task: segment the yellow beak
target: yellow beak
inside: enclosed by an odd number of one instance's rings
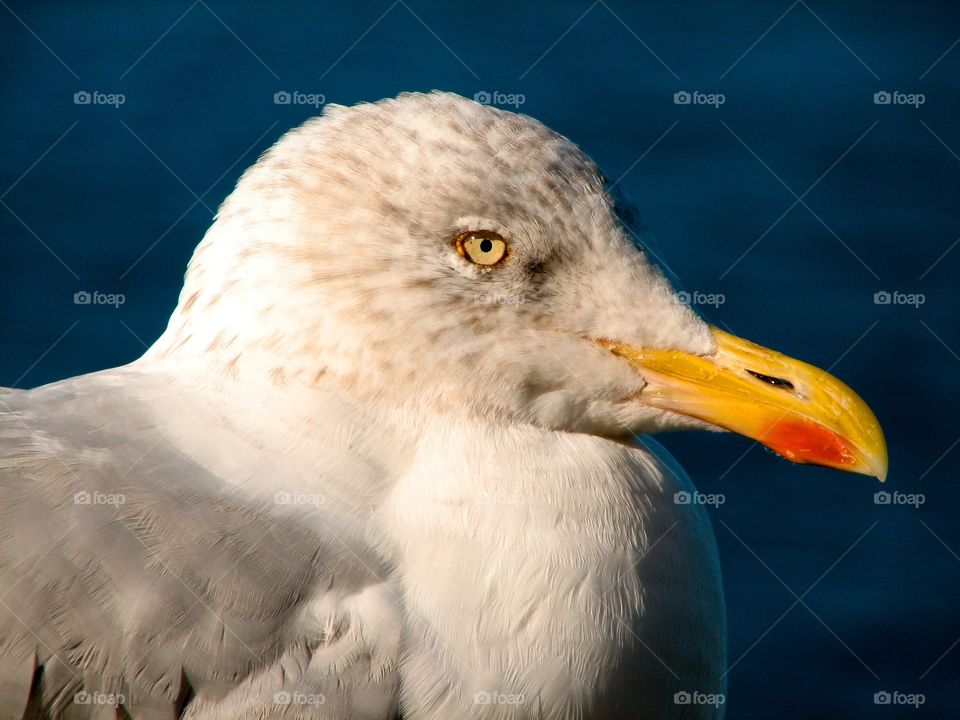
[[[823,370],[739,338],[714,327],[712,331],[717,342],[717,352],[709,356],[699,356],[679,351],[642,348],[606,341],[600,343],[639,370],[648,383],[637,398],[648,405],[693,417],[756,440],[793,462],[815,464],[877,477],[881,482],[885,480],[888,466],[886,443],[877,419],[862,399],[844,383]]]

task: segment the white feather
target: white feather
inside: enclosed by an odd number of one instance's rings
[[[0,624],[0,663],[19,679],[8,693],[21,708],[31,690],[34,653],[44,669],[37,703],[56,710],[71,704],[71,692],[112,684],[131,694],[134,718],[156,709],[193,718],[263,717],[418,718],[643,718],[720,716],[723,707],[675,705],[675,692],[721,693],[726,634],[714,536],[701,507],[674,503],[674,494],[693,486],[642,433],[695,424],[633,402],[644,378],[589,338],[705,353],[714,349],[710,333],[635,245],[596,167],[571,143],[535,121],[439,92],[328,111],[287,135],[242,177],[193,257],[169,328],[144,357],[132,365],[26,392],[0,395],[0,487],[8,496],[0,547],[0,574],[20,587]],[[481,269],[457,253],[453,238],[467,230],[496,230],[511,249],[503,266]],[[69,529],[31,566],[20,557],[35,535],[29,511],[55,525],[77,519],[82,536]],[[89,490],[129,494],[131,504],[117,508],[71,508],[71,493]]]

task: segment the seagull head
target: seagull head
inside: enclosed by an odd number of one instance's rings
[[[683,428],[725,429],[751,437],[793,461],[823,465],[885,478],[887,461],[883,435],[873,413],[853,391],[826,372],[711,327],[683,303],[639,243],[632,216],[597,167],[574,144],[533,119],[448,94],[430,92],[349,107],[335,106],[287,134],[243,175],[193,256],[177,310],[148,357],[213,367],[224,382],[263,379],[286,389],[334,389],[358,402],[402,409],[412,420],[425,415],[469,416],[621,439],[653,431]]]

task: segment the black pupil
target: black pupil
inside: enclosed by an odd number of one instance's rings
[[[492,251],[493,247],[492,241],[488,238],[484,238],[480,243],[479,247],[482,253],[488,253]]]

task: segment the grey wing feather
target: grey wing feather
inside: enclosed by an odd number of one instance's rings
[[[368,548],[290,519],[278,520],[269,510],[220,491],[207,471],[150,432],[148,413],[138,413],[136,396],[118,384],[86,376],[36,390],[0,393],[0,717],[115,717],[117,703],[133,718],[221,717],[388,718],[395,715],[398,618],[379,611],[389,605],[386,569]]]

